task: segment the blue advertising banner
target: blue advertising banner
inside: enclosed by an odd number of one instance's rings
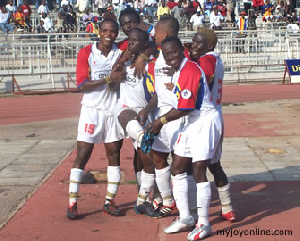
[[[290,60],[285,60],[285,64],[289,74],[291,81],[291,83],[300,83],[300,59],[288,59]]]

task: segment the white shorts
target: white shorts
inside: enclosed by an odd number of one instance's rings
[[[215,111],[215,112],[204,117],[200,118],[192,123],[187,123],[180,134],[176,143],[175,154],[182,157],[188,157],[192,158],[192,162],[202,161],[206,160],[210,160],[211,164],[218,161],[218,155],[220,155],[222,151],[222,145],[221,141],[222,137],[222,117],[219,112]]]
[[[186,119],[185,117],[181,117],[181,118],[170,122],[164,125],[163,126],[160,132],[153,142],[152,149],[159,152],[170,153],[170,152],[174,151],[175,145],[178,138],[179,134],[184,126],[184,124]],[[159,111],[159,116],[161,116],[168,112],[171,108],[170,107],[164,108],[166,107],[162,107]]]
[[[223,144],[224,132],[224,123],[223,118],[221,113],[222,123],[222,132],[219,143],[218,144],[216,148],[215,156],[211,159],[210,164],[213,164],[219,162],[222,156],[222,148]]]
[[[109,143],[118,141],[123,139],[122,129],[113,115],[109,115],[100,110],[93,108],[87,107],[82,105],[81,110],[78,127],[78,132],[77,141],[83,141],[89,143],[102,143],[100,142]]]

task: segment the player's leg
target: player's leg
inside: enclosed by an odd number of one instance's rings
[[[108,180],[107,188],[106,201],[105,199],[104,208],[105,212],[114,216],[119,216],[120,212],[119,207],[115,206],[114,199],[117,193],[120,183],[121,179],[120,168],[120,150],[122,146],[122,139],[121,141],[117,141],[109,143],[104,143],[105,147],[106,153],[108,159],[107,176],[107,182]]]
[[[155,180],[155,174],[154,167],[151,154],[144,154],[140,148],[137,150],[139,159],[142,160],[143,164],[143,168],[141,178],[141,186],[139,192],[135,209],[136,212],[140,214],[144,214],[148,216],[155,217],[157,213],[154,209],[150,202],[148,202],[150,193],[152,190],[154,186]]]
[[[84,170],[85,166],[89,159],[95,144],[79,141],[77,143],[77,155],[73,166],[71,170],[70,176],[69,193],[69,204],[67,213],[67,217],[70,219],[76,219],[78,218],[77,205],[77,201],[79,189],[79,185],[82,180],[84,174]]]
[[[189,142],[193,159],[193,175],[195,180],[197,184],[197,202],[198,220],[195,228],[188,236],[188,240],[196,240],[205,238],[211,234],[211,226],[209,222],[209,210],[211,195],[211,189],[210,184],[207,179],[206,173],[208,165],[214,157],[218,146],[220,142],[222,133],[222,119],[219,113],[215,112],[200,119],[188,127],[187,134],[190,138]]]
[[[118,117],[119,122],[123,129],[123,130],[127,132],[130,137],[137,141],[137,146],[140,147],[140,144],[142,140],[144,132],[144,130],[140,123],[135,118],[137,114],[134,110],[128,109],[123,111],[122,111]]]
[[[171,185],[171,176],[170,167],[167,162],[167,159],[169,155],[169,153],[167,153],[156,151],[152,149],[151,151],[153,156],[153,161],[155,169],[156,182],[161,195],[163,201],[163,205],[160,209],[160,215],[161,217],[169,215],[177,211],[176,205],[174,200],[172,196]]]
[[[224,171],[221,165],[220,161],[217,161],[219,162],[213,164],[209,164],[208,167],[211,173],[213,174],[214,178],[214,182],[218,190],[218,192],[222,207],[221,214],[223,218],[228,220],[232,223],[235,219],[236,217],[231,203],[230,188],[230,184],[229,184],[227,176]]]
[[[95,109],[82,106],[78,125],[77,146],[77,155],[72,169],[70,174],[69,195],[70,196],[69,201],[69,205],[67,215],[69,219],[74,219],[78,218],[77,209],[77,200],[79,188],[80,183],[84,174],[84,168],[90,157],[94,147],[94,143],[98,142],[97,137],[101,131],[101,127],[97,123],[98,115],[98,111]]]
[[[191,161],[191,159],[186,157],[181,157],[174,154],[173,157],[173,161],[171,167],[171,171],[173,183],[173,193],[176,204],[179,211],[179,218],[175,219],[170,226],[164,229],[164,233],[175,233],[186,230],[190,230],[194,225],[194,219],[191,215],[189,210],[188,199],[188,190],[187,169],[188,165]]]
[[[143,133],[143,128],[140,124],[140,123],[135,120],[135,118],[137,114],[133,109],[129,109],[128,107],[124,108],[119,106],[120,112],[118,116],[118,120],[125,133],[125,136],[129,135],[137,145],[141,143],[141,141]],[[143,168],[142,161],[139,159],[135,148],[134,150],[134,156],[133,163],[134,169],[136,176],[137,185],[137,189],[139,192],[141,181],[141,172]],[[128,126],[128,132],[127,129],[127,124]],[[128,125],[129,121],[131,123]]]
[[[195,180],[197,184],[197,205],[198,217],[198,221],[194,230],[188,234],[188,240],[195,240],[202,239],[210,235],[211,233],[211,227],[209,221],[209,209],[211,197],[211,189],[210,184],[207,179],[206,173],[208,162],[209,161],[196,161],[198,162],[193,162],[193,175]]]
[[[134,154],[133,163],[134,169],[137,185],[137,191],[139,192],[141,184],[141,176],[143,168],[143,164],[141,158],[140,159],[137,153],[136,149],[134,149]]]
[[[189,162],[187,169],[188,190],[188,204],[190,212],[196,222],[198,220],[197,207],[197,184],[193,176],[193,167],[192,162]]]
[[[215,153],[214,157],[211,161],[208,167],[210,171],[214,177],[214,182],[218,190],[218,192],[222,207],[221,214],[223,218],[228,220],[228,221],[232,222],[235,220],[236,216],[231,204],[230,189],[230,183],[229,185],[227,176],[222,167],[220,161],[222,154],[222,150],[224,131],[224,124],[222,120],[222,134]]]

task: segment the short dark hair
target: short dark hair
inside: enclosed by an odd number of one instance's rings
[[[127,8],[125,9],[120,12],[119,21],[120,23],[121,18],[125,15],[134,15],[137,21],[137,23],[140,23],[140,18],[138,12],[133,8]]]
[[[148,33],[138,28],[134,28],[130,30],[128,34],[128,35],[132,32],[137,32],[142,35],[143,41],[148,41],[149,40],[149,36]]]
[[[165,43],[169,42],[173,42],[172,41],[176,43],[180,48],[181,49],[183,49],[183,46],[181,41],[178,37],[174,36],[170,36],[163,40],[162,45],[162,47]]]
[[[119,26],[117,22],[115,20],[111,19],[107,18],[109,19],[104,19],[99,25],[100,30],[101,28],[103,23],[110,22],[114,24],[118,32],[119,28]]]
[[[160,22],[165,25],[166,25],[167,29],[174,35],[177,36],[179,31],[179,26],[180,28],[178,20],[175,17],[171,16],[162,16],[159,21]]]

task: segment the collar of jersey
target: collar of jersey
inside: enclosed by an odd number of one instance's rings
[[[97,48],[97,46],[98,42],[94,42],[93,46],[92,47],[92,52],[95,54],[99,55],[103,55],[102,51]],[[111,51],[113,51],[117,48],[115,42],[114,44],[113,42]]]
[[[176,73],[180,72],[186,63],[188,59],[185,57],[182,61],[179,68],[176,72]]]

